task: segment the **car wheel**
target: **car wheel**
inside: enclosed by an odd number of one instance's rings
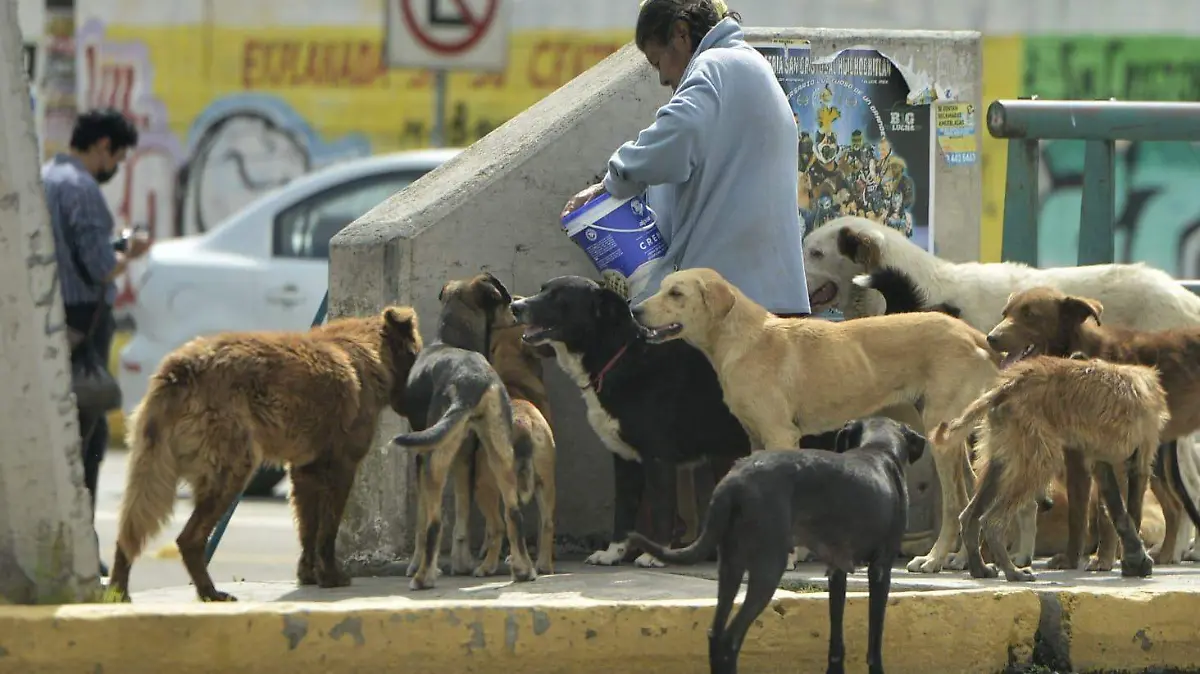
[[[274,496],[274,489],[285,476],[287,472],[283,468],[271,466],[263,466],[257,472],[245,489],[244,496],[251,497],[268,498]]]

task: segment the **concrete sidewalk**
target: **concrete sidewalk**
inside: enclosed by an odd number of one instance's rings
[[[298,588],[292,583],[217,583],[242,600],[232,604],[199,604],[190,586],[135,593],[133,605],[89,605],[54,607],[0,607],[0,672],[236,673],[469,672],[575,673],[597,669],[663,673],[706,672],[707,632],[715,599],[714,566],[647,570],[630,567],[601,568],[563,562],[558,573],[524,584],[509,584],[505,576],[488,579],[443,576],[433,591],[410,592],[404,577],[362,578],[343,589]],[[999,673],[1011,664],[1030,663],[1036,647],[1043,662],[1054,652],[1072,665],[1056,671],[1143,671],[1157,666],[1186,670],[1200,667],[1200,570],[1191,564],[1158,569],[1151,580],[1123,580],[1118,573],[1093,574],[1050,572],[1031,586],[969,579],[961,571],[926,577],[897,570],[887,616],[885,663],[890,674]],[[813,587],[823,581],[820,567],[811,565],[790,574],[786,585],[806,591],[780,591],[749,634],[743,653],[743,672],[823,672],[828,636],[827,596]],[[845,616],[849,672],[865,671],[867,595],[852,592]],[[866,580],[856,573],[852,588]]]

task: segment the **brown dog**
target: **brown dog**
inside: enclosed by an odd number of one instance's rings
[[[408,374],[423,345],[413,309],[393,306],[375,317],[338,319],[303,333],[234,333],[194,339],[165,357],[152,377],[147,394],[132,414],[127,437],[130,454],[127,482],[119,516],[118,542],[110,585],[127,599],[130,568],[146,543],[171,516],[178,479],[186,480],[194,490],[195,509],[176,541],[199,597],[205,601],[235,601],[234,597],[216,590],[206,567],[203,550],[214,527],[262,462],[289,463],[293,485],[292,496],[302,550],[297,572],[298,582],[336,588],[351,583],[335,559],[335,541],[356,469],[374,441],[379,414],[387,406],[402,414]]]
[[[556,446],[550,422],[550,406],[544,383],[541,358],[547,356],[521,340],[524,327],[517,325],[494,330],[491,339],[491,362],[506,388],[512,403],[514,452],[519,497],[523,506],[536,497],[540,521],[535,568],[539,574],[553,574],[556,491],[555,474]],[[477,570],[480,575],[491,575],[497,570],[504,529],[500,495],[494,478],[485,465],[483,453],[476,453],[476,501],[485,519],[485,537],[481,564]]]
[[[503,518],[512,553],[511,576],[518,582],[533,581],[537,575],[525,545],[513,446],[512,405],[506,388],[489,360],[491,338],[496,330],[514,325],[510,293],[500,280],[487,272],[468,279],[447,282],[439,294],[440,310],[436,337],[422,349],[410,372],[404,409],[413,431],[393,437],[392,446],[414,452],[419,477],[418,522],[414,555],[409,566],[410,590],[432,589],[440,571],[438,566],[442,529],[442,500],[447,478],[453,475],[455,516],[451,553],[451,572],[457,574],[471,573],[475,561],[469,546],[469,526],[472,455],[484,453],[486,470],[492,474],[505,509]],[[475,575],[484,575],[482,568],[474,567]]]
[[[923,426],[929,429],[960,414],[979,394],[993,384],[998,373],[998,355],[988,346],[984,334],[961,321],[939,312],[906,313],[837,322],[776,317],[743,294],[713,269],[675,271],[664,279],[658,292],[634,309],[635,316],[647,328],[649,341],[684,339],[706,354],[716,371],[728,406],[750,434],[752,449],[797,447],[801,436],[836,429],[850,419],[869,416],[887,405],[920,403]],[[931,573],[941,569],[957,534],[955,521],[967,501],[964,439],[951,446],[934,445],[935,466],[941,481],[943,511],[940,534],[930,555],[914,559],[910,566]]]
[[[1170,408],[1171,418],[1161,435],[1162,443],[1177,440],[1200,429],[1200,327],[1155,331],[1143,331],[1122,327],[1101,325],[1102,304],[1093,299],[1068,295],[1049,287],[1037,287],[1012,294],[1003,311],[1004,318],[990,333],[988,339],[994,348],[1016,354],[1044,354],[1063,357],[1076,352],[1111,362],[1157,366]],[[1182,483],[1173,453],[1163,451],[1158,473],[1150,479],[1150,485],[1162,507],[1166,526],[1164,542],[1156,558],[1164,561],[1173,559],[1180,517],[1194,509]],[[1063,559],[1051,559],[1054,568],[1076,568],[1085,515],[1084,507],[1089,487],[1087,473],[1068,455],[1067,486],[1071,520],[1068,553]],[[1115,541],[1108,523],[1101,518],[1101,558],[1106,549],[1115,552]],[[1145,489],[1131,483],[1127,489]]]
[[[1139,537],[1142,492],[1131,492],[1127,511],[1114,468],[1130,461],[1132,473],[1146,475],[1151,471],[1161,430],[1170,418],[1165,395],[1154,368],[1092,360],[1035,357],[1017,363],[1003,372],[997,385],[978,398],[958,419],[938,425],[933,434],[934,441],[944,444],[964,438],[980,420],[976,464],[980,480],[974,496],[959,518],[971,576],[978,578],[998,576],[995,566],[985,566],[980,553],[980,529],[991,551],[1003,550],[1005,528],[1022,511],[1032,507],[1033,500],[1064,464],[1067,446],[1078,455],[1082,464],[1095,472],[1105,504],[1124,545],[1122,576],[1151,576],[1153,565]],[[1035,580],[1030,568],[1017,569],[1007,554],[993,555],[1009,582]]]

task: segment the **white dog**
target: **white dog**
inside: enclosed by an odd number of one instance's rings
[[[1200,298],[1180,285],[1171,275],[1143,264],[1106,264],[1041,269],[1018,263],[954,263],[938,258],[907,239],[902,233],[861,217],[847,216],[830,221],[807,236],[804,241],[805,267],[813,314],[837,307],[848,318],[881,313],[887,308],[883,297],[873,287],[872,273],[894,271],[911,283],[925,306],[943,305],[957,310],[960,318],[980,331],[989,332],[1002,318],[1001,313],[1012,292],[1045,285],[1068,293],[1097,299],[1105,306],[1105,323],[1152,331],[1200,324]],[[1018,564],[1032,556],[1036,518],[1032,511],[1020,523],[1021,533],[1017,551]],[[1180,470],[1197,465],[1194,443],[1180,440]],[[934,551],[947,550],[956,534],[954,523],[943,522]],[[927,556],[915,558],[909,565],[909,571],[937,572],[942,562]],[[1186,517],[1175,517],[1180,523],[1177,541],[1186,542],[1194,529]],[[961,551],[948,562],[950,568],[961,569],[967,560]],[[1177,546],[1173,558],[1159,563],[1178,563],[1187,544]],[[1185,484],[1200,484],[1200,475],[1184,475]],[[1173,505],[1181,516],[1183,504],[1163,504],[1165,518]],[[954,504],[959,511],[966,504]]]

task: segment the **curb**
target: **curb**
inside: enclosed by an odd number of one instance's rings
[[[548,674],[610,667],[619,661],[622,670],[668,674],[706,671],[707,633],[715,601],[612,602],[535,595],[520,601],[414,601],[406,596],[336,602],[142,605],[93,604],[52,607],[0,607],[0,673],[67,672],[277,673],[391,671],[410,673],[520,671],[524,674]],[[1200,622],[1194,617],[1197,595],[1185,592],[1079,591],[1050,592],[1008,588],[995,590],[896,592],[889,601],[883,659],[891,674],[998,674],[1010,666],[1057,654],[1071,660],[1062,671],[1141,671],[1149,667],[1193,668],[1200,664]],[[767,673],[824,671],[828,641],[828,605],[825,593],[779,597],[759,618],[744,644],[742,670]],[[848,599],[845,626],[849,671],[865,671],[867,595],[853,592]]]

